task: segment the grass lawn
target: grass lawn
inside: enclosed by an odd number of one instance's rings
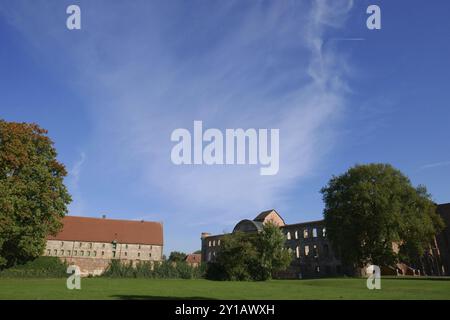
[[[81,281],[82,290],[68,290],[65,283],[66,279],[0,279],[0,299],[184,299],[325,299],[450,299],[450,279],[382,279],[381,290],[367,290],[365,279],[325,279],[303,280],[276,280],[264,282],[220,282],[204,280],[175,280],[86,278]]]

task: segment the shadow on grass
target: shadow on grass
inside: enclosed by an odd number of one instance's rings
[[[163,296],[143,295],[113,295],[109,297],[116,298],[123,300],[216,300],[218,299],[213,299],[209,297],[179,297]]]

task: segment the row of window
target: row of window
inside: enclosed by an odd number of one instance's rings
[[[309,230],[310,229],[303,229],[303,238],[305,239],[310,237]],[[316,228],[312,228],[312,237],[314,238],[318,237],[318,229]],[[299,232],[297,229],[294,233],[293,237],[296,239],[299,239]],[[289,230],[286,234],[287,239],[290,240],[292,239],[292,236],[290,231]],[[322,237],[325,237],[326,235],[326,229],[324,228],[323,227],[321,231],[322,233]]]
[[[216,240],[212,240],[211,242],[211,239],[208,243],[208,246],[211,247],[215,247],[216,245]],[[217,246],[220,246],[221,242],[221,241],[219,238],[217,241]]]
[[[87,243],[79,242],[78,245],[79,248],[82,248],[84,243],[86,245],[87,245],[88,250],[93,248],[93,243]],[[144,249],[142,248],[147,246],[142,245],[138,244],[138,249]],[[113,242],[112,245],[115,250],[117,246],[117,243]],[[102,245],[102,248],[106,248],[106,244],[104,242]],[[125,249],[128,249],[129,245],[127,244],[125,244]],[[63,241],[60,244],[62,248],[64,245],[64,241]],[[148,247],[151,251],[152,249],[152,245],[149,245]]]
[[[318,258],[319,254],[317,245],[313,245],[311,249],[309,245],[305,245],[303,248],[304,256],[308,256],[310,255],[310,251],[313,251],[311,252],[313,256],[313,257]],[[325,256],[328,256],[329,254],[329,248],[327,244],[323,245],[323,252]],[[300,248],[298,245],[295,249],[296,253],[296,258],[299,259],[301,254],[300,253]],[[289,250],[293,250],[291,249],[289,248]]]
[[[73,252],[73,256],[91,256],[96,257],[97,255],[97,251],[86,251],[82,250],[78,251],[79,250],[74,250]],[[71,256],[71,250],[60,250],[58,255],[58,251],[59,250],[55,249],[53,251],[53,255],[56,256]],[[47,255],[52,255],[52,253],[50,249],[47,250]],[[112,252],[113,257],[116,257],[116,250]],[[105,251],[101,251],[101,256],[105,255]],[[129,253],[125,252],[124,251],[124,256],[127,257]],[[141,258],[141,254],[139,251],[137,255],[137,256]],[[153,253],[149,253],[149,257],[151,258]]]

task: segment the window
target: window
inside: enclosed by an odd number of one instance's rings
[[[211,260],[211,256],[212,254],[210,251],[208,254],[208,259],[206,260],[210,261]]]
[[[312,232],[313,230],[312,234],[313,232],[313,237],[316,238],[317,236],[317,228],[313,228]]]
[[[309,254],[309,247],[307,244],[304,248],[305,254],[305,256],[308,256]]]
[[[80,241],[79,245],[80,249],[82,247],[82,243]]]
[[[318,257],[318,254],[317,245],[314,245],[313,248],[313,253],[314,257]]]
[[[61,242],[61,247],[65,246],[64,245],[64,242]]]
[[[126,243],[125,248],[128,249],[128,244],[127,245]]]
[[[150,244],[149,249],[152,250],[152,245],[151,246]]]
[[[212,242],[210,241],[209,240],[208,246],[211,247],[212,246]]]
[[[57,250],[55,248],[54,253],[55,257],[57,254]]]
[[[213,248],[216,244],[215,240],[214,239],[212,244],[213,246]]]
[[[141,245],[140,246],[139,244],[138,249],[141,249]]]
[[[218,246],[220,246],[221,240],[219,238],[218,242]]]
[[[303,236],[305,239],[308,238],[309,234],[308,233],[308,229],[304,229],[303,232]]]
[[[105,252],[103,250],[101,254],[103,257],[105,254]]]
[[[64,250],[61,250],[60,255],[63,256],[64,256]]]
[[[149,253],[149,257],[151,258],[152,257],[152,253]]]
[[[84,250],[80,251],[80,256],[84,256],[84,251],[82,251]]]
[[[90,256],[90,253],[92,252],[88,251],[87,252],[87,256]]]
[[[92,243],[89,243],[89,248],[92,249]]]
[[[298,239],[298,232],[296,229],[295,234],[295,239]]]
[[[320,266],[316,266],[315,268],[315,272],[318,273],[320,273]]]
[[[291,240],[291,236],[290,232],[286,232],[288,233],[286,235],[288,240]]]
[[[140,251],[138,254],[138,257],[140,257]]]
[[[77,250],[74,250],[74,256],[78,255],[77,254]]]
[[[97,252],[95,250],[93,253],[94,258],[96,255],[97,257]]]
[[[127,256],[127,252],[124,252],[124,256]]]
[[[112,253],[114,259],[116,256],[116,251],[114,251]]]
[[[105,244],[103,242],[102,248],[105,248]]]
[[[51,250],[49,248],[47,251],[47,255],[51,255]]]
[[[69,249],[67,252],[68,257],[69,256],[71,255],[71,251]]]
[[[326,237],[326,228],[323,228],[322,231],[322,236],[325,237]]]
[[[300,258],[300,249],[298,245],[296,248],[296,257],[299,258]]]

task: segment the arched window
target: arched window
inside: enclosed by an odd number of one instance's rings
[[[291,236],[290,232],[286,232],[288,233],[286,235],[288,240],[291,240]]]
[[[296,248],[296,257],[299,258],[300,258],[300,248],[298,245]]]
[[[295,239],[298,239],[298,230],[296,230],[295,233]]]

